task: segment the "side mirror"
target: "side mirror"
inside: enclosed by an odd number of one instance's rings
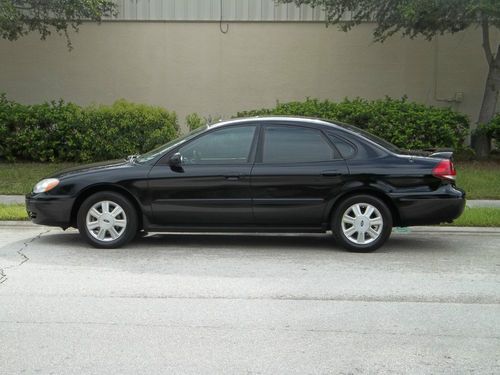
[[[176,170],[182,169],[182,165],[183,159],[182,155],[180,153],[176,153],[170,157],[169,162],[169,166],[173,169],[178,169]]]

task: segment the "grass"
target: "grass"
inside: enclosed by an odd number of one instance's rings
[[[23,195],[29,193],[37,182],[41,179],[53,173],[58,170],[64,169],[76,165],[73,163],[0,163],[0,194],[9,195]]]
[[[500,227],[500,209],[496,208],[469,208],[467,207],[461,217],[459,217],[454,223],[445,225],[459,226],[496,227]],[[24,204],[18,204],[10,205],[0,204],[0,221],[5,220],[28,220],[26,210]]]
[[[28,220],[26,209],[24,204],[11,204],[13,205],[0,204],[0,221],[5,221],[10,220],[17,221],[24,220]]]
[[[482,227],[500,227],[500,208],[492,208],[482,207],[472,208],[466,207],[462,215],[456,220],[451,224],[447,224],[445,225],[471,227],[469,226]]]
[[[500,163],[491,161],[491,162],[456,162],[457,176],[457,186],[465,190],[467,199],[500,199]]]
[[[457,162],[456,165],[458,173],[457,181],[457,185],[462,188],[467,192],[467,199],[500,199],[500,162]],[[0,194],[25,194],[30,192],[35,183],[44,177],[58,170],[77,165],[73,163],[0,163]]]

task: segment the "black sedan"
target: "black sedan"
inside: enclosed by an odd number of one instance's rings
[[[89,165],[62,171],[39,182],[25,200],[30,219],[35,223],[66,228],[77,227],[82,237],[95,247],[114,248],[126,244],[141,232],[218,231],[231,232],[325,232],[331,230],[337,243],[352,251],[374,251],[389,238],[393,226],[429,225],[452,221],[462,213],[465,205],[465,193],[454,185],[456,173],[449,153],[440,153],[425,157],[402,154],[395,146],[355,127],[314,119],[287,117],[238,119],[206,126],[147,153],[120,160]]]

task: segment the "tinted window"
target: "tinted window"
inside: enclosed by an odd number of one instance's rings
[[[361,129],[353,125],[346,124],[340,123],[335,123],[362,136],[383,147],[390,151],[394,152],[395,153],[400,153],[400,149],[396,146],[389,142],[371,133]]]
[[[339,134],[340,138],[346,139],[350,143],[354,144],[356,151],[352,157],[353,159],[360,160],[373,159],[381,157],[387,154],[383,150],[371,144],[363,138],[358,136],[351,133],[343,132],[336,132],[333,134]]]
[[[170,148],[171,148],[187,141],[194,136],[199,133],[205,130],[208,126],[202,126],[192,131],[185,135],[173,140],[146,153],[139,156],[136,160],[139,163],[147,162],[164,153]]]
[[[180,149],[179,151],[183,158],[183,164],[240,164],[248,162],[251,147],[256,127],[254,126],[239,126],[237,127],[229,127],[211,132],[193,141]]]
[[[346,159],[351,158],[355,155],[356,151],[355,147],[350,143],[336,136],[329,132],[328,136],[342,156],[342,157]]]
[[[300,127],[280,126],[270,126],[265,129],[263,152],[263,163],[281,163],[314,162],[327,161],[337,158],[333,149],[319,131],[312,129]]]

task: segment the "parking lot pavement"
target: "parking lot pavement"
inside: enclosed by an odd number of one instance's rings
[[[335,246],[328,235],[217,235],[159,234],[140,239],[124,249],[100,250],[87,247],[73,230],[22,227],[0,227],[0,264],[2,276],[0,287],[0,373],[122,373],[218,373],[271,374],[342,373],[346,374],[397,373],[500,373],[500,233],[395,233],[385,247],[372,254],[347,253]]]

